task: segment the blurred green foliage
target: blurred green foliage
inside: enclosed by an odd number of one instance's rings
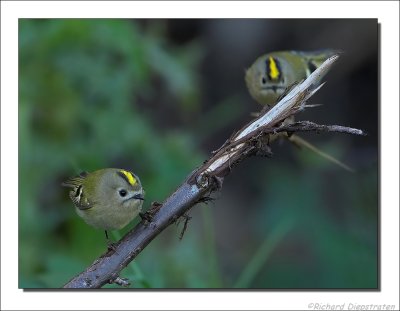
[[[65,190],[60,185],[63,180],[84,170],[90,171],[105,167],[119,167],[129,169],[139,175],[146,190],[147,203],[164,200],[196,166],[200,165],[210,151],[203,143],[214,138],[215,148],[227,137],[221,131],[228,127],[228,134],[237,125],[231,125],[250,110],[242,104],[243,96],[233,91],[206,109],[202,106],[209,85],[219,82],[205,77],[201,67],[208,52],[206,40],[200,36],[183,42],[172,40],[167,32],[168,20],[143,21],[99,19],[87,20],[35,20],[21,19],[19,23],[19,287],[24,288],[59,288],[106,250],[103,232],[89,227],[77,216]],[[277,156],[273,165],[265,159],[254,159],[238,167],[237,171],[226,179],[222,192],[213,204],[196,206],[191,212],[192,219],[182,241],[178,240],[182,224],[168,228],[137,257],[121,274],[133,281],[132,287],[141,288],[376,288],[378,280],[377,251],[377,158],[372,154],[373,164],[363,167],[358,174],[350,175],[310,153],[295,151],[289,159]],[[338,157],[353,146],[341,146],[339,137],[322,146]],[[113,234],[117,238],[133,226]]]

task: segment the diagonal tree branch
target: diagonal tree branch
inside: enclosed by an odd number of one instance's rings
[[[365,135],[361,130],[335,125],[320,125],[308,121],[298,122],[288,125],[283,125],[282,121],[308,106],[305,102],[324,85],[319,83],[323,77],[329,70],[339,56],[335,55],[328,59],[304,81],[293,88],[271,109],[267,111],[263,110],[259,116],[234,134],[201,166],[193,171],[171,196],[167,198],[161,206],[152,206],[157,211],[150,221],[142,221],[119,241],[115,245],[114,249],[107,252],[94,261],[92,265],[65,284],[63,288],[99,288],[108,283],[127,284],[126,280],[119,278],[119,273],[159,234],[167,227],[181,217],[192,207],[198,203],[206,200],[209,195],[222,187],[223,178],[231,171],[234,166],[245,159],[255,155],[267,155],[271,153],[267,142],[269,135],[285,132],[289,134],[300,131],[309,131],[346,133],[356,135]]]

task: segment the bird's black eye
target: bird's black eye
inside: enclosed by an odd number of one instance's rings
[[[121,190],[119,190],[119,194],[121,197],[125,197],[127,195],[127,191],[123,189]]]
[[[263,85],[267,83],[265,76],[264,78],[263,76],[261,81]]]

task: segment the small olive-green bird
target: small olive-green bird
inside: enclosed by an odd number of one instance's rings
[[[271,52],[263,55],[256,60],[246,72],[245,79],[247,87],[251,95],[259,104],[271,106],[276,103],[277,99],[281,96],[288,87],[305,79],[328,58],[341,52],[335,50],[319,50],[321,51],[310,52],[288,51]]]
[[[145,193],[138,177],[131,172],[123,169],[107,168],[88,173],[85,172],[62,183],[63,186],[71,188],[69,195],[72,201],[75,205],[77,214],[84,219],[86,223],[96,228],[104,229],[108,240],[107,230],[118,230],[123,228],[135,218],[141,211]]]
[[[273,107],[278,101],[279,97],[283,95],[292,86],[300,82],[305,79],[326,60],[330,57],[341,52],[337,50],[328,49],[324,50],[310,52],[288,51],[271,52],[261,56],[246,70],[245,77],[245,81],[250,94],[258,103],[264,106]],[[299,147],[305,147],[309,149],[330,161],[349,171],[354,171],[349,167],[330,155],[325,153],[297,135],[293,135],[289,136],[283,133],[269,136],[269,140],[272,141],[279,137],[285,137]],[[289,124],[294,122],[294,117],[289,117],[284,122]]]

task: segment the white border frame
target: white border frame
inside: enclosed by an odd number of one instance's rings
[[[378,1],[365,2],[359,1],[319,2],[315,1],[267,2],[230,2],[226,1],[204,2],[176,2],[81,1],[62,2],[48,1],[1,1],[1,195],[1,309],[37,310],[76,309],[86,310],[125,309],[172,309],[176,310],[193,308],[200,309],[273,309],[278,310],[307,309],[309,303],[319,303],[328,311],[330,306],[346,304],[345,309],[350,307],[349,303],[367,308],[371,305],[394,305],[399,309],[399,143],[399,5],[397,1],[388,2]],[[81,18],[93,17],[146,18],[169,18],[173,17],[188,18],[300,18],[377,18],[381,26],[381,117],[381,263],[381,292],[183,292],[122,292],[98,291],[89,293],[60,291],[26,292],[18,289],[18,209],[16,201],[18,195],[18,18],[36,18],[64,18],[68,17]]]

